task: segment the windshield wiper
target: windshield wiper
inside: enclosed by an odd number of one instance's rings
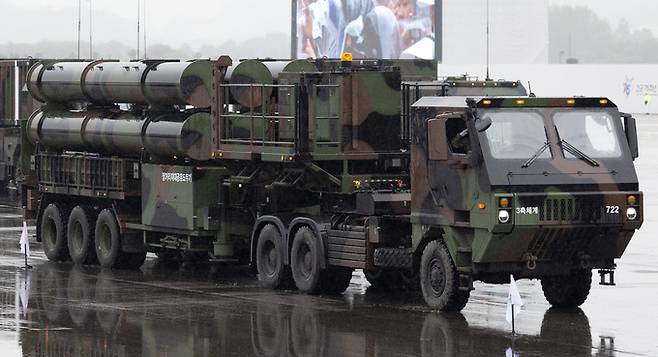
[[[561,139],[559,143],[559,144],[562,148],[570,153],[575,156],[587,162],[591,165],[597,167],[599,166],[599,163],[595,160],[580,150],[569,143],[563,139]]]
[[[591,165],[597,167],[599,166],[599,163],[595,160],[580,150],[561,138],[559,131],[556,125],[555,129],[559,140],[558,145],[563,149],[582,160],[586,161]]]
[[[548,141],[537,150],[521,167],[524,168],[528,168],[533,162],[537,160],[542,153],[549,147],[550,147],[550,142]]]

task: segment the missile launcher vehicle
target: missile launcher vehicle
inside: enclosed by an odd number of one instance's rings
[[[348,286],[354,269],[363,269],[372,284],[382,286],[396,278],[419,290],[431,308],[458,311],[466,305],[475,280],[496,283],[509,282],[509,276],[540,279],[548,301],[554,306],[576,306],[584,303],[590,288],[593,269],[599,269],[603,284],[614,284],[614,266],[643,220],[643,201],[633,163],[638,154],[635,120],[604,98],[532,98],[518,82],[453,80],[436,81],[436,62],[332,59],[309,61],[247,60],[235,63],[225,55],[215,60],[39,62],[28,72],[28,87],[33,96],[45,104],[22,125],[29,153],[22,190],[26,217],[37,220],[37,237],[49,259],[114,268],[139,268],[150,251],[165,259],[179,256],[216,262],[254,265],[262,285],[272,289],[295,288],[310,294],[343,292]]]

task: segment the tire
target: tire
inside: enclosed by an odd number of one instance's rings
[[[81,265],[93,264],[98,263],[95,249],[94,236],[95,218],[88,209],[86,210],[80,206],[75,206],[71,212],[68,220],[67,229],[67,237],[68,251],[74,264]]]
[[[323,274],[320,261],[318,242],[314,234],[309,227],[303,225],[296,233],[293,240],[291,252],[291,266],[292,274],[295,284],[300,291],[309,294],[317,294],[322,292],[322,276]]]
[[[258,273],[258,280],[263,287],[274,289],[281,289],[288,288],[291,282],[290,271],[284,264],[284,249],[285,249],[281,235],[277,228],[273,224],[268,224],[264,226],[259,235],[256,250],[256,262]]]
[[[120,254],[120,233],[118,225],[113,213],[110,209],[103,209],[98,216],[95,227],[95,247],[98,260],[102,268],[115,268]]]
[[[327,294],[334,295],[342,294],[349,286],[352,278],[353,269],[349,268],[341,267],[330,267],[322,272],[321,280],[322,286],[322,291]]]
[[[583,304],[587,298],[591,287],[592,279],[592,272],[589,268],[588,270],[578,270],[569,275],[561,276],[552,276],[541,278],[541,283],[543,292],[546,299],[552,306],[562,308],[574,308]]]
[[[46,208],[40,217],[39,230],[42,243],[42,247],[47,258],[52,261],[65,261],[70,258],[68,249],[67,238],[67,225],[68,213],[62,205],[51,203]]]
[[[122,251],[121,244],[121,237],[118,224],[113,212],[109,209],[103,209],[98,216],[95,227],[95,249],[99,264],[104,268],[127,269],[138,269],[144,263],[146,256],[146,252],[128,253]]]
[[[470,292],[459,289],[459,277],[453,261],[445,244],[440,241],[432,241],[425,247],[421,258],[420,271],[420,283],[423,296],[427,304],[433,309],[437,309],[443,311],[461,311],[465,306],[469,298]]]

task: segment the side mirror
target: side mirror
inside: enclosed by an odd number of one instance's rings
[[[625,130],[626,138],[628,142],[631,154],[633,159],[638,158],[639,156],[639,149],[637,133],[636,120],[629,114],[621,114],[624,119],[624,126]]]
[[[427,124],[428,156],[429,160],[438,161],[447,161],[449,156],[449,150],[446,129],[446,118],[437,118],[435,119],[430,119]]]
[[[485,117],[487,118],[481,118],[475,121],[475,127],[478,132],[483,132],[490,128],[492,124],[492,121],[490,117]]]

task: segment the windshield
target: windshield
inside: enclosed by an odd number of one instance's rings
[[[505,111],[485,112],[482,119],[490,118],[492,122],[492,126],[485,131],[485,135],[487,139],[490,152],[492,157],[498,159],[521,159],[525,160],[536,154],[548,140],[546,134],[544,127],[544,122],[542,117],[538,112],[514,110],[515,111]],[[550,150],[545,150],[536,157],[539,159],[551,159],[551,154]]]
[[[622,154],[612,118],[608,113],[601,111],[595,111],[579,110],[577,111],[568,111],[556,112],[554,115],[554,121],[561,140],[565,141],[592,158],[614,158],[621,157]],[[572,159],[576,158],[573,154],[563,149],[564,158]]]

